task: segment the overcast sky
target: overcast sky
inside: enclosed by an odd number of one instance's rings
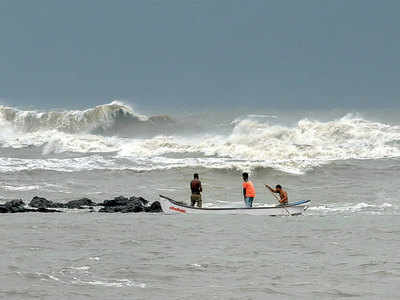
[[[85,107],[109,102],[116,97],[140,105],[177,107],[186,106],[205,107],[237,105],[283,107],[347,107],[400,106],[400,1],[353,0],[317,1],[266,1],[174,0],[112,1],[105,0],[57,1],[13,1],[0,0],[0,101],[9,105],[49,107]]]

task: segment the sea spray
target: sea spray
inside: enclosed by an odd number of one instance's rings
[[[400,157],[400,127],[369,121],[353,115],[347,115],[341,118],[327,122],[305,119],[300,120],[293,126],[276,125],[271,118],[255,118],[251,116],[238,119],[231,123],[231,131],[224,134],[209,131],[197,131],[196,135],[180,134],[178,129],[166,135],[163,131],[171,121],[171,117],[148,117],[135,113],[131,107],[119,102],[114,102],[83,111],[51,112],[41,112],[23,111],[7,107],[0,107],[0,123],[4,126],[0,136],[0,146],[14,149],[35,147],[41,149],[42,156],[38,158],[26,158],[4,157],[0,158],[0,172],[6,172],[42,169],[60,171],[75,171],[101,169],[121,170],[126,169],[137,171],[158,170],[175,168],[198,167],[221,169],[251,170],[255,168],[272,168],[295,174],[301,174],[310,169],[335,161],[354,159],[375,159]],[[157,134],[145,137],[135,137],[135,131],[140,126],[149,131],[156,129]],[[110,136],[103,133],[107,130],[112,130],[115,134]],[[127,129],[132,134],[128,136],[120,133]],[[66,153],[73,153],[79,157],[72,158]],[[61,157],[50,156],[59,153]],[[63,153],[68,156],[62,158]]]
[[[41,112],[35,111],[26,111],[4,106],[0,106],[0,121],[2,125],[6,124],[10,127],[21,132],[33,132],[47,130],[57,130],[63,132],[76,134],[81,133],[106,133],[110,130],[115,132],[115,126],[119,127],[122,123],[133,126],[136,125],[138,126],[160,122],[173,122],[168,116],[155,116],[149,117],[137,113],[129,106],[119,101],[113,101],[112,103],[97,106],[86,110],[56,111]]]

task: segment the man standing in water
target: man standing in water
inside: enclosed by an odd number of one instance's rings
[[[264,185],[273,193],[277,193],[281,196],[280,197],[279,203],[282,205],[287,205],[288,203],[288,196],[287,192],[282,189],[281,185],[276,185],[276,188],[274,189],[269,186],[270,185]]]
[[[200,209],[202,206],[202,199],[201,195],[202,189],[201,181],[199,180],[199,176],[196,172],[194,175],[194,179],[192,180],[190,184],[191,192],[191,206],[194,206],[197,202],[197,205]]]
[[[244,201],[247,208],[251,208],[253,203],[253,201],[256,195],[254,186],[252,182],[250,180],[249,182],[249,177],[248,173],[243,173],[242,176],[244,182],[243,183],[243,191]]]

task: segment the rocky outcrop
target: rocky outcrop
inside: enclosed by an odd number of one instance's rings
[[[162,212],[162,208],[160,202],[158,201],[154,201],[156,202],[153,202],[150,206],[145,208],[146,213],[147,212],[156,213]]]
[[[128,198],[121,196],[120,196],[110,200],[105,200],[102,204],[104,207],[99,210],[99,212],[113,213],[117,212],[126,213],[135,212],[140,212],[145,211],[146,206],[149,202],[147,200],[141,197],[134,197]]]
[[[36,196],[30,201],[29,206],[37,208],[64,208],[65,206],[65,204],[51,201],[41,197]]]
[[[96,206],[97,204],[91,200],[87,198],[81,198],[83,199],[68,201],[65,205],[66,208],[75,209],[81,209],[85,207],[85,206],[88,207]]]
[[[129,199],[123,196],[118,196],[120,197],[115,197],[114,199],[110,200],[105,200],[101,205],[105,207],[109,207],[126,206],[128,204],[129,200]]]
[[[25,203],[21,200],[12,200],[7,202],[1,206],[1,211],[4,213],[15,213],[33,211],[31,210],[30,210],[25,207]]]
[[[103,206],[98,212],[110,213],[114,213],[118,212],[123,213],[152,212],[151,213],[163,212],[160,204],[157,200],[149,206],[149,201],[141,197],[136,197],[134,196],[129,198],[122,196],[116,197],[111,200],[106,200],[98,204],[87,198],[83,198],[78,200],[73,200],[66,203],[54,202],[45,198],[36,196],[30,201],[29,206],[33,208],[27,208],[22,200],[12,200],[0,206],[0,213],[36,212],[50,213],[51,212],[62,212],[53,208],[81,209],[85,208],[89,208],[91,212],[95,211],[93,207],[96,206]]]
[[[31,201],[29,204],[29,206],[37,208],[60,208],[79,209],[83,209],[86,205],[86,207],[98,205],[96,203],[91,200],[87,198],[83,198],[78,200],[73,200],[66,203],[55,202],[48,200],[45,198],[35,196]]]
[[[15,213],[34,212],[59,212],[59,211],[42,207],[37,209],[34,209],[26,208],[25,203],[21,200],[11,200],[2,205],[0,205],[0,213]]]

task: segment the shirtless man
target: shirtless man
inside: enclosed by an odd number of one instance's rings
[[[288,204],[288,196],[287,192],[282,189],[281,185],[277,185],[275,189],[272,188],[268,185],[264,185],[273,193],[278,193],[280,196],[279,204],[284,205]]]

